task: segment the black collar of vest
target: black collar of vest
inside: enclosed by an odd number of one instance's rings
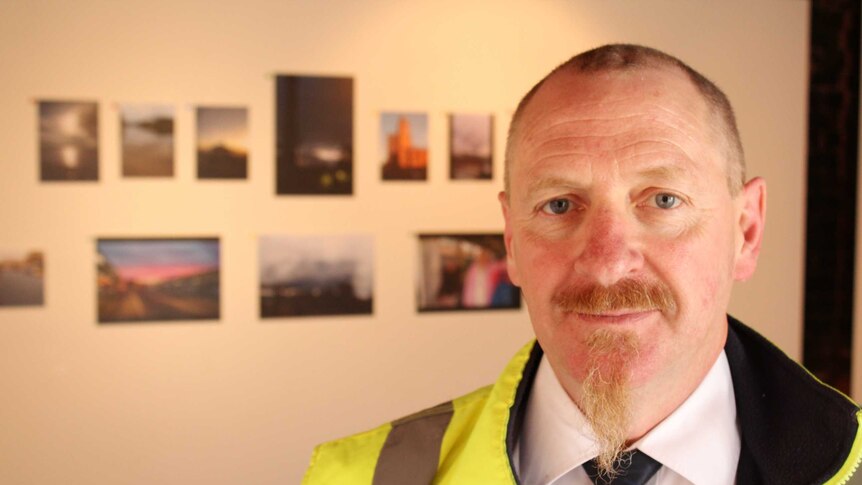
[[[824,385],[762,336],[732,317],[728,316],[728,336],[725,349],[732,375],[742,446],[736,481],[737,485],[780,484],[785,485],[823,483],[836,474],[848,457],[857,431],[857,406],[843,395]],[[540,345],[536,343],[525,366],[510,412],[506,441],[510,466],[514,472],[512,453],[523,425],[526,406],[543,353]]]

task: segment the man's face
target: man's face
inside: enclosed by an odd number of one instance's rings
[[[746,185],[738,196],[732,196],[728,187],[727,151],[718,120],[686,76],[674,69],[584,74],[562,73],[548,80],[525,108],[514,138],[508,198],[500,194],[506,222],[505,234],[510,277],[523,291],[536,335],[559,379],[570,394],[576,394],[588,368],[588,338],[603,329],[635,335],[638,347],[629,382],[635,388],[648,383],[661,387],[700,379],[719,353],[726,339],[726,312],[733,280],[748,278],[755,267],[763,218],[763,183],[758,179]],[[638,301],[588,309],[571,301],[586,288],[630,287],[633,281],[671,298],[656,308]]]

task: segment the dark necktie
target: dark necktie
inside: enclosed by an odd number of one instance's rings
[[[634,449],[628,456],[623,458],[620,465],[618,461],[619,473],[613,480],[608,481],[606,477],[600,477],[598,471],[595,460],[587,461],[583,466],[591,480],[597,485],[644,485],[658,470],[663,465],[644,453]]]

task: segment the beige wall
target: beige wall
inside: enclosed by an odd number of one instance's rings
[[[633,41],[665,49],[690,62],[725,89],[736,106],[751,172],[770,182],[770,213],[759,275],[738,290],[731,309],[797,358],[801,353],[801,329],[808,12],[807,1],[592,0],[588,1],[385,1],[105,2],[93,0],[58,2],[12,0],[0,3],[0,247],[44,249],[47,256],[46,307],[38,309],[0,309],[0,483],[175,484],[298,483],[314,443],[354,432],[468,391],[492,380],[510,355],[531,336],[526,312],[417,315],[414,310],[415,234],[421,231],[500,231],[502,227],[495,196],[501,185],[501,161],[507,118],[520,96],[545,72],[575,52],[611,41]],[[222,239],[222,320],[210,323],[161,323],[102,326],[95,324],[95,238],[102,237],[220,235]],[[262,234],[371,232],[375,239],[375,316],[289,319],[262,322],[257,316],[257,237]],[[355,197],[349,198],[274,197],[274,73],[348,74],[355,77]],[[100,102],[101,180],[97,183],[38,183],[35,99],[95,99]],[[169,180],[121,180],[116,103],[170,103],[177,107],[176,177]],[[250,179],[242,182],[200,182],[194,178],[193,107],[198,104],[246,105],[250,108],[251,142]],[[377,147],[378,113],[402,109],[428,111],[430,119],[430,182],[423,184],[380,183]],[[497,116],[494,183],[447,181],[446,112],[492,110]]]

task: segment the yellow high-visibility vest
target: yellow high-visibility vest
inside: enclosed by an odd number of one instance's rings
[[[542,354],[541,348],[533,342],[523,347],[508,364],[496,383],[454,400],[363,433],[320,445],[314,451],[302,485],[517,485],[509,453],[518,432],[512,425],[520,419],[511,419],[513,414],[522,413],[530,385],[522,385],[522,378],[530,383]],[[731,368],[737,400],[737,415],[743,442],[747,476],[758,476],[757,483],[849,485],[862,483],[862,472],[856,472],[862,460],[862,412],[852,400],[817,380],[756,332],[729,317],[728,343],[725,348]],[[794,429],[771,429],[775,422],[786,422],[788,416],[798,420]],[[738,474],[737,485],[746,485],[747,479]],[[759,416],[769,416],[772,424],[763,423]],[[809,403],[804,408],[794,407],[796,401]],[[793,441],[797,436],[806,436],[805,442]],[[776,374],[784,380],[774,386]],[[772,406],[758,409],[765,401]],[[800,419],[798,415],[818,419]],[[788,436],[775,436],[775,431]]]

